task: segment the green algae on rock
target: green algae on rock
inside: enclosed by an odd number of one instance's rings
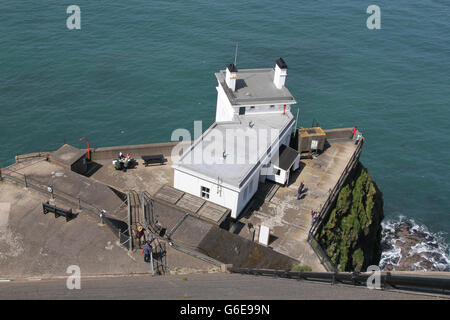
[[[353,171],[344,187],[339,192],[334,209],[330,213],[327,219],[317,233],[318,241],[332,262],[339,271],[365,271],[369,265],[378,265],[381,257],[381,235],[382,229],[381,222],[383,218],[383,203],[382,194],[376,185],[372,177],[360,162]]]

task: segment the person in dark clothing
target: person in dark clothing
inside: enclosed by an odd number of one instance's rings
[[[150,263],[150,256],[152,253],[152,248],[151,244],[149,240],[148,239],[142,251],[142,254],[144,254],[144,260],[146,263]]]
[[[304,184],[302,180],[298,189],[297,201],[298,200],[300,200],[301,196],[302,193],[304,188]]]

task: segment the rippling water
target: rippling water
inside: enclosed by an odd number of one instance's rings
[[[428,227],[431,232],[442,232],[444,241],[449,242],[450,216],[450,127],[449,123],[450,109],[450,1],[376,1],[381,9],[381,30],[367,30],[367,5],[359,1],[259,1],[252,3],[244,1],[96,1],[76,0],[70,1],[0,1],[0,120],[0,165],[10,164],[16,154],[55,149],[65,142],[81,147],[80,137],[87,136],[94,147],[169,141],[174,128],[193,129],[193,120],[204,120],[204,129],[214,121],[216,97],[214,72],[233,61],[235,41],[239,41],[238,68],[272,67],[276,59],[282,55],[289,67],[287,85],[299,102],[301,125],[309,126],[315,117],[324,128],[358,125],[367,138],[362,160],[384,193],[386,217],[393,219],[403,214]],[[81,7],[81,31],[69,31],[66,27],[66,9],[71,3]]]

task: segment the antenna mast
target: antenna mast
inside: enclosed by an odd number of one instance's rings
[[[237,58],[238,46],[238,42],[236,42],[235,56],[234,65],[237,66]]]

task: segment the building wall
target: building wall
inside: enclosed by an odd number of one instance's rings
[[[288,173],[284,170],[274,165],[272,165],[272,173],[274,174],[269,175],[267,175],[267,179],[268,179],[280,184],[284,184],[286,181]],[[279,176],[274,173],[278,170],[280,170]]]
[[[216,122],[231,121],[232,121],[234,112],[233,108],[230,103],[221,85],[219,84],[216,88],[218,92],[217,98],[216,115]]]
[[[239,109],[242,107],[246,107],[245,114],[260,114],[281,113],[290,111],[292,105],[288,104],[274,104],[256,105],[252,105],[232,106],[223,88],[220,83],[216,88],[218,92],[217,98],[216,115],[216,122],[231,121],[233,120],[233,114],[239,114]]]
[[[215,203],[230,209],[232,217],[237,217],[238,209],[238,200],[239,194],[238,192],[224,187],[217,184],[192,175],[176,169],[174,171],[174,187],[185,192],[192,194],[196,196],[201,197],[201,186],[208,188],[210,191],[208,200]]]
[[[249,180],[249,182],[245,185],[243,187],[239,193],[239,198],[237,208],[237,215],[235,216],[231,216],[236,219],[256,192],[258,188],[260,170],[257,170]]]
[[[246,110],[245,109],[245,114],[261,114],[280,113],[290,111],[290,105],[286,103],[286,108],[284,108],[284,104],[275,104],[271,105],[259,105],[245,106]],[[239,107],[234,107],[236,113],[238,114],[239,110]]]

